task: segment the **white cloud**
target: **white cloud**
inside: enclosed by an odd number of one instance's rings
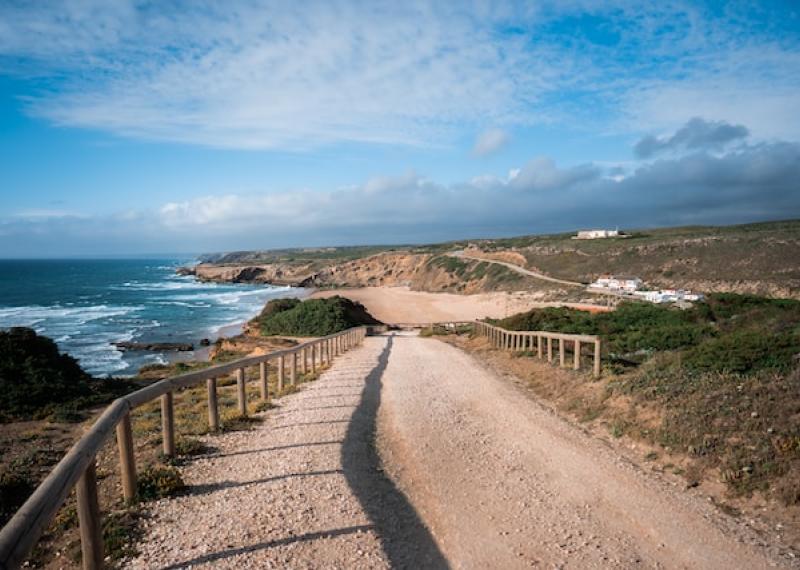
[[[12,23],[0,29],[0,54],[27,56],[28,66],[47,76],[73,71],[58,90],[29,100],[31,111],[60,125],[102,129],[126,136],[240,148],[305,148],[338,141],[431,145],[450,138],[457,124],[524,112],[520,95],[535,93],[540,78],[552,74],[537,63],[536,53],[514,38],[495,35],[491,14],[483,21],[456,5],[334,2],[309,5],[274,2],[254,3],[243,1],[223,5],[185,4],[181,13],[167,5],[137,9],[98,10],[99,32],[89,10],[69,9],[79,2],[66,2],[61,16],[58,4],[46,10],[13,12],[2,19]]]
[[[131,1],[68,0],[38,3],[0,3],[0,71],[47,79],[48,88],[27,100],[28,110],[59,125],[97,129],[128,137],[235,148],[302,149],[343,142],[404,144],[420,146],[450,144],[487,124],[515,127],[542,123],[638,132],[674,128],[693,116],[748,124],[757,137],[800,138],[794,108],[800,94],[798,45],[792,35],[772,35],[769,26],[776,17],[763,16],[763,31],[748,24],[750,14],[737,14],[731,6],[721,16],[681,1],[648,6],[628,3],[540,2],[534,5],[428,2],[422,0],[406,3],[347,1],[289,3],[273,1],[232,0],[224,3],[139,3]],[[477,155],[502,147],[501,131],[488,131],[474,147]],[[594,20],[612,40],[598,43],[590,32]]]
[[[503,130],[498,128],[494,128],[482,132],[476,139],[472,152],[474,156],[485,156],[493,154],[502,149],[510,140],[509,134]]]

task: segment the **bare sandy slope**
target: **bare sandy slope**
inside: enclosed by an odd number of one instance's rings
[[[521,292],[505,293],[501,292],[466,295],[412,291],[405,287],[368,287],[362,288],[317,291],[311,296],[316,298],[340,295],[362,303],[374,317],[386,323],[422,323],[439,322],[451,320],[462,321],[478,319],[486,317],[499,318],[539,307],[560,305],[556,303],[541,302],[541,296],[534,293]]]
[[[369,337],[367,343],[385,343],[389,361],[383,379],[384,393],[379,418],[379,449],[388,472],[421,513],[453,568],[505,568],[541,567],[553,568],[766,568],[782,564],[762,547],[750,530],[715,510],[707,501],[664,482],[624,461],[608,447],[582,433],[526,397],[510,383],[499,378],[463,351],[434,339],[398,335],[390,340]]]

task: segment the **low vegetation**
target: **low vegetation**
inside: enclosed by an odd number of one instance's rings
[[[301,301],[297,299],[278,299],[268,302],[261,314],[252,321],[263,335],[318,336],[333,334],[356,326],[380,324],[378,320],[371,316],[362,304],[339,296],[329,298]]]
[[[60,353],[56,344],[51,339],[39,335],[30,328],[16,327],[0,333],[0,421],[42,419],[53,414],[56,421],[79,421],[85,417],[81,412],[90,407],[107,402],[131,390],[133,386],[128,382],[115,379],[95,379],[83,371],[75,359],[68,355]]]
[[[695,371],[748,373],[763,369],[787,370],[795,363],[794,357],[800,350],[800,301],[721,293],[710,295],[707,301],[686,310],[642,303],[623,303],[616,311],[594,314],[570,308],[546,308],[519,314],[497,321],[499,325],[510,330],[544,330],[569,333],[600,335],[604,342],[604,350],[612,362],[641,362],[657,352],[675,351],[674,357],[680,360],[684,368]]]
[[[703,474],[715,473],[736,496],[762,490],[789,505],[800,504],[800,381],[800,301],[731,294],[712,294],[706,302],[687,310],[644,304],[623,304],[615,312],[594,314],[568,309],[541,309],[499,320],[500,325],[513,330],[543,330],[600,335],[605,344],[606,373],[597,386],[575,384],[570,398],[566,398],[563,385],[557,395],[544,386],[543,393],[564,400],[564,406],[584,421],[600,420],[608,424],[611,436],[631,435],[691,457],[691,469],[686,471],[690,480],[699,480]]]

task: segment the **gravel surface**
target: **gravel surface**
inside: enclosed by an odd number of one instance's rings
[[[436,340],[406,334],[366,338],[364,345],[338,358],[330,369],[299,393],[283,398],[254,430],[206,438],[218,451],[184,467],[184,477],[191,488],[186,495],[153,503],[138,557],[123,564],[132,568],[488,568],[762,568],[790,566],[743,525],[721,513],[701,497],[672,486],[635,467],[606,446],[563,421],[459,349]]]
[[[139,545],[139,557],[123,562],[124,567],[147,569],[197,567],[230,568],[340,568],[435,567],[445,565],[435,545],[410,506],[381,471],[374,447],[375,423],[380,394],[380,375],[386,364],[385,339],[372,339],[365,345],[338,357],[331,368],[301,391],[278,400],[279,408],[264,413],[265,421],[251,431],[233,432],[205,439],[219,451],[190,463],[182,471],[189,488],[187,495],[159,501],[150,505],[146,531]]]
[[[451,565],[457,568],[691,568],[750,569],[788,566],[792,563],[764,545],[750,529],[717,511],[706,499],[666,483],[621,458],[614,450],[568,424],[461,350],[432,338],[397,336],[392,339],[389,362],[384,375],[383,401],[379,417],[379,449],[388,472],[419,510]],[[368,343],[388,342],[384,339],[369,338]]]

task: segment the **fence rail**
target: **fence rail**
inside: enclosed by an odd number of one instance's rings
[[[572,368],[578,371],[581,367],[582,345],[592,346],[593,365],[592,369],[594,378],[599,377],[601,372],[601,341],[599,336],[558,333],[546,331],[512,331],[480,321],[474,321],[474,329],[477,334],[487,337],[493,346],[512,351],[535,351],[539,358],[547,358],[548,362],[554,362],[554,341],[558,343],[558,360],[561,367],[566,366],[566,354],[568,348],[572,347]]]
[[[283,389],[288,367],[289,383],[296,383],[299,363],[303,372],[330,363],[334,357],[361,343],[367,332],[367,327],[357,327],[306,342],[291,348],[251,357],[162,380],[118,399],[110,404],[81,439],[72,447],[0,532],[0,570],[15,569],[20,567],[67,498],[72,489],[76,489],[83,567],[88,570],[102,569],[104,559],[96,476],[96,456],[112,433],[116,432],[124,500],[132,500],[136,497],[137,480],[130,411],[157,398],[161,398],[162,436],[163,453],[167,456],[175,455],[175,437],[173,392],[207,382],[209,430],[214,431],[219,428],[219,414],[217,396],[217,379],[235,372],[237,384],[237,401],[240,414],[247,415],[245,368],[259,366],[258,381],[262,400],[268,400],[268,366],[271,361],[278,363],[277,378],[279,391]]]

